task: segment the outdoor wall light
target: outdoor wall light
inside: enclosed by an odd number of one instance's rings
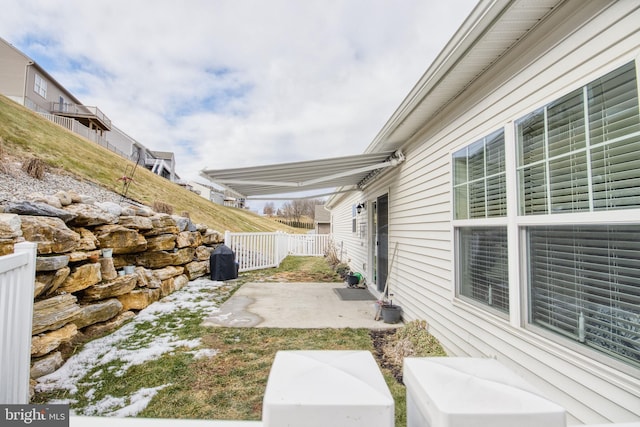
[[[360,202],[356,207],[357,213],[359,214],[366,210],[366,202]]]

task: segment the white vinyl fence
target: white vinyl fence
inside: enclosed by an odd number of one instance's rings
[[[29,387],[31,344],[35,273],[36,243],[24,242],[15,245],[15,253],[0,257],[0,402],[4,404],[27,404],[29,400]]]
[[[323,256],[330,240],[330,236],[313,234],[301,235],[289,234],[281,232],[239,233],[226,231],[225,236],[225,245],[234,251],[240,272],[273,267],[278,267],[284,258],[289,255],[300,256]]]
[[[288,240],[288,249],[289,255],[298,256],[324,256],[330,243],[330,234],[290,234]]]

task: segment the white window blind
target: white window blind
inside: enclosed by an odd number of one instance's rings
[[[518,153],[518,172],[520,203],[520,213],[526,215],[619,209],[640,206],[640,158],[637,154],[640,150],[640,125],[635,64],[630,63],[516,121],[516,134]]]
[[[558,226],[532,227],[528,228],[530,273],[530,322],[537,325],[569,337],[578,342],[636,365],[640,366],[640,225],[597,225],[591,226]]]
[[[506,215],[506,196],[504,130],[500,129],[460,150],[453,154],[454,196],[454,219],[460,219],[498,217]]]
[[[507,235],[506,227],[466,227],[458,229],[459,243],[459,294],[492,307],[502,312],[508,313],[509,307],[508,266]]]

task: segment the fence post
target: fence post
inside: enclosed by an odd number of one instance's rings
[[[29,400],[29,387],[32,326],[36,252],[37,245],[32,242],[22,242],[15,245],[15,253],[0,257],[0,402],[4,404],[27,404]]]

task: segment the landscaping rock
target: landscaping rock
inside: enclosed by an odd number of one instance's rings
[[[69,213],[75,215],[75,217],[67,222],[73,226],[79,227],[94,226],[106,224],[115,224],[118,220],[118,216],[103,209],[95,205],[86,203],[83,199],[83,203],[74,204],[64,207],[64,210]]]
[[[131,292],[136,287],[137,279],[138,281],[137,275],[129,274],[130,275],[118,276],[112,280],[103,281],[87,288],[81,293],[83,301],[96,301],[121,295]]]
[[[209,260],[213,249],[206,246],[201,245],[196,248],[195,259],[198,261],[202,261]]]
[[[105,335],[114,331],[119,328],[124,324],[135,317],[135,313],[131,311],[124,311],[106,322],[102,322],[86,327],[83,331],[87,338],[93,338]]]
[[[115,225],[105,225],[96,227],[94,232],[99,242],[101,247],[113,248],[113,254],[128,254],[140,252],[147,250],[147,241],[137,230],[125,227],[119,224]]]
[[[93,324],[106,321],[116,316],[122,310],[122,304],[115,298],[91,304],[81,305],[81,309],[78,313],[70,322],[74,324],[80,329]]]
[[[46,292],[47,296],[53,294],[66,279],[70,275],[71,270],[67,265],[55,271],[40,273],[36,274],[35,283],[36,281],[36,287],[37,289],[41,283],[42,286],[41,291],[37,293],[36,297]]]
[[[185,266],[185,272],[189,280],[193,280],[199,277],[206,275],[209,271],[209,261],[195,261],[190,263]]]
[[[193,260],[195,252],[194,248],[189,247],[187,248],[180,249],[174,252],[161,251],[155,252],[145,252],[136,256],[136,264],[149,268],[161,268],[165,266],[171,265],[175,266],[187,264]]]
[[[151,230],[153,227],[153,223],[150,218],[146,217],[138,216],[120,216],[118,224],[124,227],[139,230]]]
[[[61,352],[57,351],[59,352],[52,353],[45,357],[38,359],[34,360],[31,366],[30,375],[32,379],[35,379],[54,372],[56,370],[64,363]]]
[[[67,206],[73,203],[73,200],[71,195],[67,192],[63,191],[59,191],[53,196],[57,197],[62,207],[63,206]]]
[[[61,254],[79,249],[80,235],[68,228],[62,219],[53,217],[23,215],[21,218],[21,227],[24,238],[28,241],[37,242],[37,250],[38,254],[50,254],[54,253]]]
[[[176,246],[179,248],[191,247],[196,248],[202,244],[202,237],[200,233],[196,232],[186,231],[178,233],[176,241]]]
[[[79,291],[87,288],[98,283],[102,280],[101,273],[101,265],[98,263],[89,263],[73,268],[71,274],[67,277],[58,290],[59,293],[64,292],[71,293]]]
[[[21,221],[20,216],[16,214],[4,213],[0,213],[0,239],[14,239],[18,237],[22,236]]]
[[[71,229],[80,235],[80,242],[77,250],[86,251],[91,251],[97,249],[99,243],[96,237],[91,231],[86,228],[82,227],[76,227]]]
[[[157,236],[146,237],[148,251],[169,251],[173,250],[176,246],[176,242],[177,236],[174,234],[162,234]]]
[[[23,201],[19,202],[10,202],[4,206],[4,212],[17,214],[23,216],[31,216],[54,217],[61,219],[65,223],[75,218],[76,215],[72,212],[65,211],[65,210],[53,207],[47,203],[27,201]]]
[[[178,234],[179,230],[174,219],[170,215],[166,214],[156,214],[150,217],[153,224],[153,229],[144,232],[143,234],[146,236],[154,236],[162,234]]]
[[[222,243],[224,242],[224,235],[216,230],[208,229],[207,230],[203,235],[202,238],[202,243],[206,245],[212,245]]]
[[[113,258],[100,258],[99,260],[102,280],[114,280],[117,276],[117,272],[115,268]]]
[[[36,272],[49,271],[53,271],[61,269],[67,266],[69,262],[69,255],[55,255],[51,256],[36,256]]]
[[[154,302],[159,301],[161,292],[160,289],[139,289],[117,297],[123,306],[123,310],[142,310]]]
[[[72,323],[70,323],[55,331],[32,337],[31,346],[31,353],[32,357],[41,357],[57,349],[62,343],[71,341],[78,333],[78,329],[76,325]]]
[[[45,331],[58,329],[67,324],[81,309],[76,302],[77,298],[70,294],[63,294],[41,301],[34,303],[33,312],[32,334],[34,335]]]

